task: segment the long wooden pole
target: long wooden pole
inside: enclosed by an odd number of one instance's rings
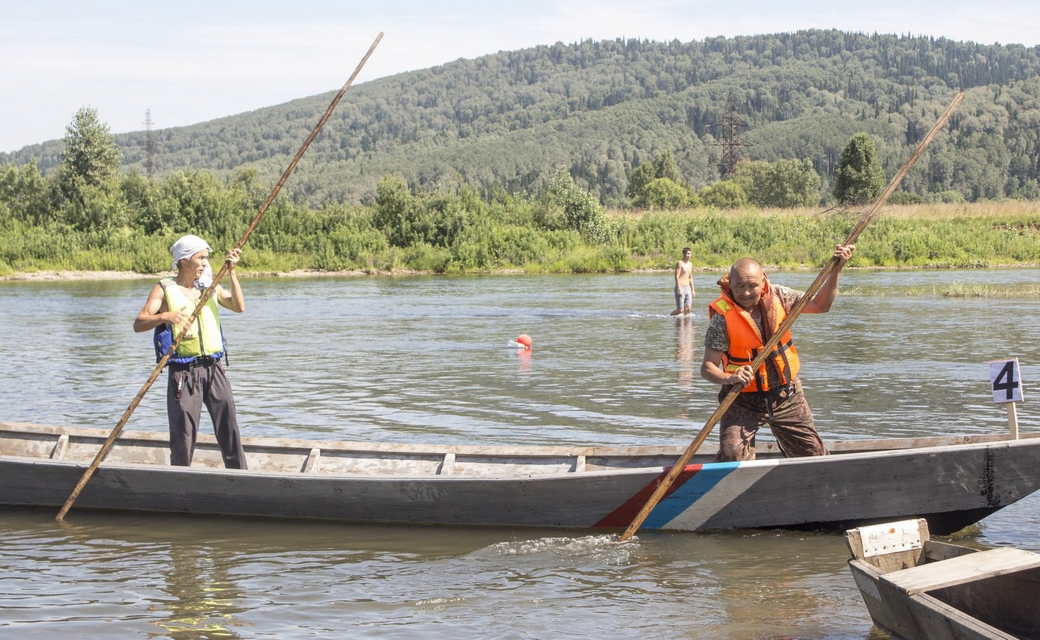
[[[157,379],[184,337],[185,332],[181,332],[164,356],[159,361],[144,384],[132,400],[120,419],[66,500],[56,517],[57,521],[62,522],[83,489],[113,446],[128,420],[147,392]],[[380,32],[343,86],[334,97],[322,116],[296,153],[253,219],[234,249],[242,249],[287,180],[340,101],[352,84],[383,37],[384,33]],[[202,294],[193,312],[187,321],[188,324],[193,324],[222,279],[229,272],[229,263],[225,262],[211,284]]]
[[[643,507],[620,537],[623,542],[635,534],[712,430],[718,421],[733,403],[741,391],[742,385],[732,385],[728,393],[694,439],[665,476],[661,480]],[[965,97],[961,91],[953,99],[947,108],[872,205],[862,216],[845,241],[845,245],[854,243],[861,233],[875,218],[879,210],[899,185],[905,176]],[[753,370],[757,370],[777,345],[782,335],[787,332],[807,305],[831,277],[835,277],[842,266],[840,258],[832,257],[813,283],[794,305],[783,322],[766,343],[750,365]]]

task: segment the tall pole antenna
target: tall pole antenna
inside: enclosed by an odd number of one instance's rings
[[[720,121],[713,126],[718,132],[716,146],[722,147],[722,153],[719,163],[720,178],[725,179],[732,177],[742,157],[741,149],[751,145],[741,140],[741,131],[746,128],[746,123],[743,117],[737,113],[735,102],[731,97],[727,102],[726,109]]]
[[[144,125],[146,134],[145,145],[145,155],[144,164],[146,175],[152,177],[155,170],[155,143],[152,128],[154,124],[151,115],[150,107],[146,109]]]

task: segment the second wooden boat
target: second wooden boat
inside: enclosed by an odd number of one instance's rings
[[[1003,640],[1040,638],[1040,554],[1009,547],[982,550],[931,540],[926,520],[916,519],[857,528],[846,532],[851,555],[849,566],[874,623],[885,631],[907,640],[955,639],[960,640]]]

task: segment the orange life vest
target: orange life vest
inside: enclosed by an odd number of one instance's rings
[[[732,373],[742,366],[750,365],[765,344],[759,328],[749,313],[724,294],[709,305],[709,313],[723,315],[726,321],[729,344],[729,350],[722,356],[725,372]],[[794,346],[791,334],[788,330],[783,335],[771,354],[758,369],[753,380],[743,388],[742,392],[770,391],[769,380],[766,366],[773,366],[781,385],[786,385],[792,382],[798,374],[800,366],[797,348]],[[787,314],[778,296],[773,296],[774,314],[773,312],[774,325],[771,329],[775,333],[784,320]]]

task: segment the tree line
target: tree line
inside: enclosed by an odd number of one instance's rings
[[[670,151],[685,183],[697,191],[722,179],[720,125],[727,117],[738,118],[745,157],[754,161],[808,160],[820,177],[822,200],[831,194],[842,151],[852,135],[863,131],[874,137],[882,170],[891,175],[958,88],[968,89],[968,98],[924,161],[907,179],[904,191],[926,201],[954,191],[966,199],[1040,198],[1040,47],[986,45],[933,38],[813,30],[787,34],[665,42],[625,39],[560,44],[500,53],[375,80],[355,88],[317,140],[286,195],[315,206],[336,202],[371,203],[380,177],[393,173],[417,189],[470,185],[484,196],[497,188],[534,195],[547,179],[545,168],[565,167],[578,184],[607,206],[625,206],[634,170]],[[205,169],[225,177],[243,168],[254,169],[262,180],[276,176],[325,106],[331,93],[196,125],[152,132],[160,176],[187,169]],[[60,140],[0,156],[0,162],[20,164],[35,160],[43,174],[56,170],[62,160]],[[116,136],[124,169],[144,170],[148,139],[145,131]]]
[[[785,265],[818,264],[828,257],[827,247],[846,236],[854,219],[840,212],[825,216],[764,216],[739,209],[746,203],[769,201],[787,206],[819,198],[820,180],[808,160],[739,163],[732,177],[695,189],[689,185],[669,152],[637,165],[630,197],[659,210],[697,202],[696,210],[608,213],[594,193],[580,185],[563,166],[539,179],[530,193],[515,193],[502,186],[483,192],[466,184],[422,189],[393,174],[379,178],[371,201],[363,205],[339,202],[316,207],[284,197],[276,199],[253,236],[241,266],[253,271],[285,271],[296,269],[384,271],[408,268],[445,274],[519,267],[531,271],[596,272],[665,267],[673,263],[681,246],[692,246],[697,264],[718,267],[750,252],[771,263]],[[169,243],[185,232],[204,236],[219,251],[236,243],[267,194],[269,183],[248,167],[222,176],[204,170],[181,170],[153,178],[120,169],[120,153],[96,110],[81,108],[67,128],[61,165],[45,176],[35,164],[0,166],[0,274],[37,269],[121,270],[153,273],[169,269]],[[1036,213],[972,219],[878,221],[856,252],[857,265],[984,265],[1040,261]],[[831,198],[843,203],[873,198],[883,182],[872,137],[860,133],[848,141]]]

